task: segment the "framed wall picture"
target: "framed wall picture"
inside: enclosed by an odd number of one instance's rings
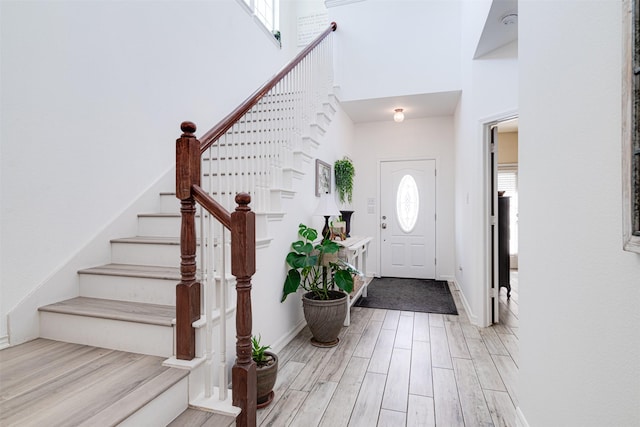
[[[640,253],[640,112],[640,0],[623,0],[624,21],[623,30],[625,34],[623,54],[622,121],[623,210],[623,246],[625,250]]]
[[[315,193],[317,197],[320,197],[322,194],[331,193],[331,167],[329,164],[318,159],[316,159],[316,188]]]

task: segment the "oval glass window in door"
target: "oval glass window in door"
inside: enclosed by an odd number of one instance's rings
[[[398,186],[396,200],[396,214],[399,225],[403,232],[408,233],[412,231],[416,224],[419,210],[419,194],[416,182],[412,176],[407,174],[402,177]]]

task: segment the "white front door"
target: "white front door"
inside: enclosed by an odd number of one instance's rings
[[[388,277],[423,278],[436,278],[435,268],[436,262],[435,251],[436,247],[435,230],[436,212],[435,183],[436,177],[435,160],[387,161],[381,162],[380,170],[381,206],[380,218],[381,236],[381,275]]]

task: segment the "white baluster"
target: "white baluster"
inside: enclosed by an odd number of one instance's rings
[[[222,258],[221,263],[221,268],[219,284],[219,299],[218,304],[220,316],[219,351],[219,387],[219,400],[226,400],[228,391],[227,388],[228,381],[226,363],[226,342],[227,328],[226,323],[227,301],[227,294],[226,257],[227,253],[226,240],[226,232],[223,227],[220,234],[221,238],[220,246]]]

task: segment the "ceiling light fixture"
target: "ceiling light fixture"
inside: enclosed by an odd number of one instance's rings
[[[395,112],[393,118],[395,122],[403,122],[404,118],[403,108],[399,108],[394,110],[396,111]]]
[[[506,26],[516,25],[518,21],[518,15],[515,13],[509,13],[501,18],[501,23]]]

